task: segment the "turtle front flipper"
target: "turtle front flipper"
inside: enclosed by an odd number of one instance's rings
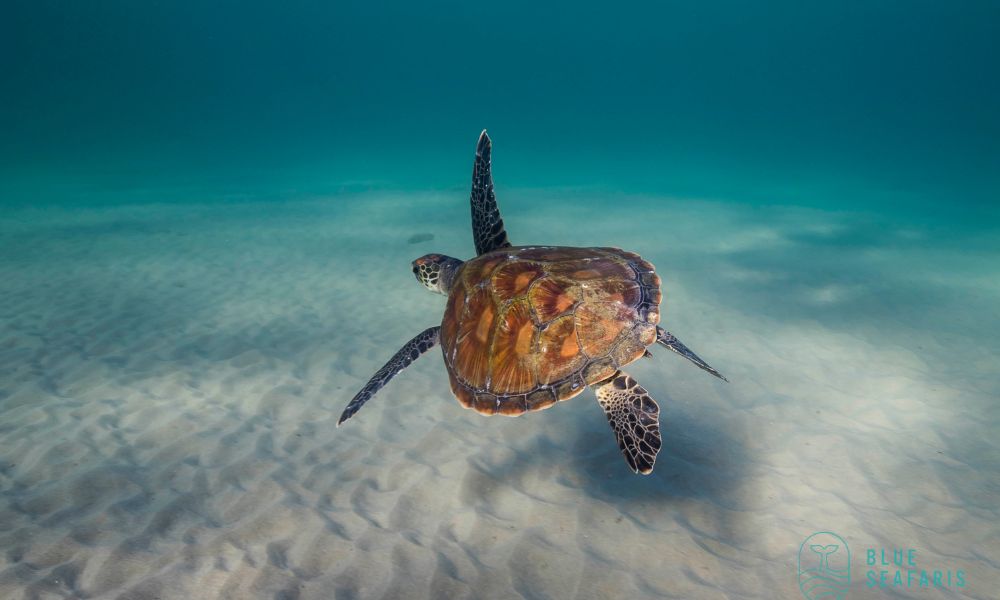
[[[477,255],[481,255],[494,250],[511,246],[506,234],[496,201],[491,170],[491,140],[484,129],[478,141],[472,181],[471,202],[472,226]]]
[[[727,382],[729,380],[690,350],[673,335],[660,327],[657,327],[657,343],[667,348],[690,361],[707,372]]]
[[[627,374],[617,371],[613,376],[593,386],[598,400],[605,413],[623,454],[631,469],[636,473],[647,474],[651,473],[661,444],[659,425],[659,407],[646,390]]]
[[[440,325],[425,330],[406,343],[368,382],[354,397],[348,404],[337,422],[338,427],[344,422],[351,417],[371,398],[396,375],[402,371],[423,354],[439,343]]]

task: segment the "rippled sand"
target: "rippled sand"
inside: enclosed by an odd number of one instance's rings
[[[661,349],[628,370],[660,402],[664,445],[652,477],[629,473],[592,393],[518,419],[486,418],[460,407],[451,396],[439,354],[421,359],[340,429],[333,427],[345,402],[404,341],[439,320],[444,301],[413,282],[408,261],[431,250],[466,258],[472,249],[465,194],[371,194],[277,203],[196,203],[9,210],[0,222],[0,598],[49,598],[796,598],[798,546],[814,531],[834,531],[848,541],[856,555],[851,597],[995,598],[1000,585],[1000,349],[1000,243],[994,231],[954,230],[939,223],[901,223],[886,215],[627,197],[576,209],[569,195],[527,192],[499,198],[513,242],[624,246],[651,260],[663,274],[668,328],[731,379],[726,385]],[[868,547],[915,547],[920,568],[964,570],[965,589],[866,589],[861,556]]]

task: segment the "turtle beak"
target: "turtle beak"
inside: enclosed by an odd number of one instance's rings
[[[417,281],[423,285],[424,282],[421,278],[420,265],[424,262],[420,259],[416,259],[411,264],[411,270],[413,274]]]

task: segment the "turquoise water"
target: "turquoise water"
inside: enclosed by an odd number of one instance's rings
[[[5,96],[0,154],[5,183],[97,186],[97,190],[200,185],[234,193],[261,194],[263,190],[327,191],[351,184],[441,188],[456,185],[454,173],[467,169],[468,139],[487,126],[503,149],[506,187],[599,186],[608,189],[840,206],[891,200],[896,205],[990,205],[997,189],[998,84],[995,77],[997,12],[995,3],[864,2],[819,6],[784,1],[764,8],[735,2],[644,4],[622,11],[596,5],[508,3],[497,5],[446,3],[429,10],[419,5],[303,2],[282,6],[228,2],[135,7],[124,1],[85,6],[16,2],[5,20]]]
[[[100,3],[14,2],[0,22],[0,203],[0,598],[797,598],[799,548],[814,532],[832,533],[849,548],[848,598],[990,598],[1000,584],[995,555],[1000,506],[1000,158],[999,7],[989,2],[768,3],[641,4],[622,9],[599,5],[324,3]],[[651,261],[663,280],[665,325],[731,381],[719,382],[661,348],[627,368],[659,404],[663,445],[652,476],[629,472],[592,392],[517,419],[479,416],[453,400],[441,356],[432,351],[391,382],[347,424],[334,426],[346,402],[407,339],[440,321],[445,302],[414,282],[409,261],[430,252],[472,258],[468,197],[476,137],[490,131],[498,202],[512,243],[625,247]],[[913,564],[874,559],[912,551]],[[921,587],[921,571],[946,577]]]

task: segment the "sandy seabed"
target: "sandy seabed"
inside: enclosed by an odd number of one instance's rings
[[[901,221],[889,215],[624,196],[578,206],[567,195],[529,191],[500,198],[511,239],[519,244],[614,245],[637,251],[656,265],[664,280],[666,326],[731,379],[721,383],[662,349],[627,369],[660,403],[664,443],[653,476],[629,472],[592,392],[520,419],[486,418],[460,407],[450,394],[443,364],[437,351],[413,365],[340,429],[333,426],[345,403],[412,334],[439,322],[444,300],[417,286],[408,261],[433,250],[467,259],[472,250],[464,193],[368,193],[290,202],[194,202],[10,209],[0,215],[0,598],[161,598],[543,598],[799,598],[797,564],[800,546],[813,531],[836,532],[854,554],[849,598],[998,598],[1000,589],[1000,242],[995,230]],[[869,588],[865,552],[883,548],[915,549],[918,569],[963,571],[965,587]]]

